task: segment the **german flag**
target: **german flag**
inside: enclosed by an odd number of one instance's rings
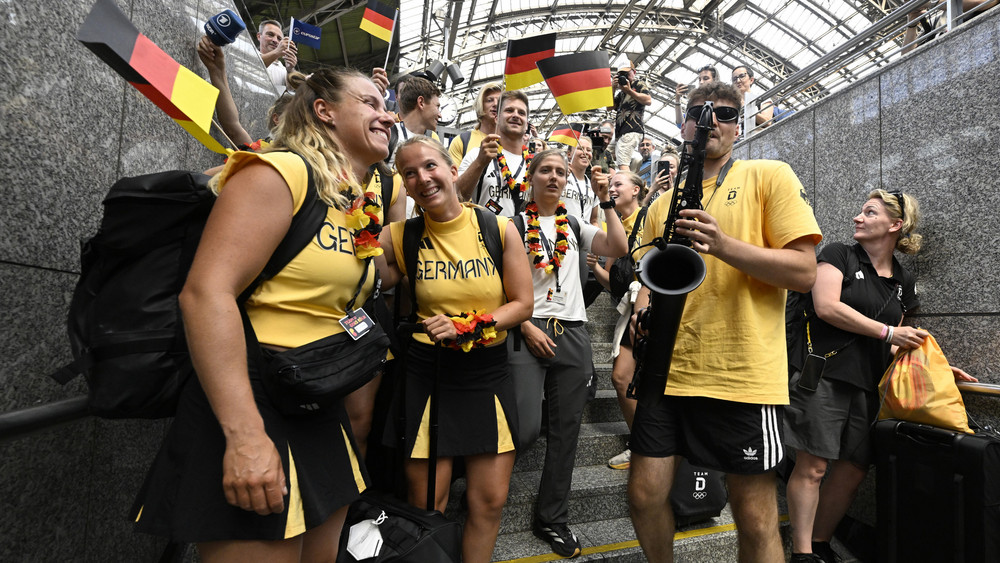
[[[517,40],[508,40],[505,71],[504,70],[506,90],[517,90],[541,82],[543,78],[536,65],[538,61],[553,57],[555,53],[556,32]]]
[[[77,34],[77,39],[155,104],[177,123],[208,148],[221,154],[227,154],[226,149],[209,134],[214,108],[219,92],[216,88],[188,69],[182,66],[137,30],[112,0],[97,0]]]
[[[557,129],[553,130],[548,139],[549,142],[556,142],[571,146],[577,146],[579,138],[582,134],[584,128],[584,124],[571,124],[573,125],[559,126]]]
[[[606,51],[580,53],[550,58],[537,63],[538,68],[562,111],[566,115],[593,109],[603,108],[613,105],[613,100],[609,56]]]
[[[383,4],[375,0],[369,0],[360,25],[360,29],[390,44],[398,11],[397,9]]]

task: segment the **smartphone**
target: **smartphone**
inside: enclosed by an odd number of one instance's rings
[[[824,366],[826,361],[825,357],[813,354],[809,354],[806,359],[801,375],[798,382],[798,387],[805,390],[812,391],[816,390],[821,379]]]

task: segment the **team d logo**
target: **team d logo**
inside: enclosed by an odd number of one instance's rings
[[[694,472],[695,477],[694,486],[694,490],[692,493],[692,497],[696,500],[703,500],[708,496],[707,487],[707,482],[706,478],[708,474],[707,472],[699,472]]]

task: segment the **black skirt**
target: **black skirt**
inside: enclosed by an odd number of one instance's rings
[[[342,403],[321,413],[304,417],[286,418],[273,409],[256,374],[255,361],[250,358],[252,390],[268,435],[274,443],[281,457],[289,492],[284,498],[285,509],[283,513],[264,516],[227,504],[222,485],[222,463],[226,442],[220,426],[196,377],[191,377],[183,391],[174,421],[137,497],[131,514],[139,531],[189,543],[225,540],[280,540],[296,536],[325,522],[334,511],[352,502],[367,488],[368,476],[352,433],[348,417]]]
[[[434,384],[436,354],[440,353],[440,366],[438,394],[438,455],[445,458],[490,453],[497,454],[517,450],[517,415],[513,381],[508,372],[506,343],[468,352],[412,342],[409,346],[402,374],[405,378],[405,433],[403,441],[407,458],[427,459],[429,450],[429,400]],[[400,436],[399,428],[404,425],[398,418],[398,397],[384,437],[386,445],[397,445]]]

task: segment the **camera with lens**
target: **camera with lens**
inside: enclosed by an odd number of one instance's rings
[[[604,132],[601,127],[589,127],[585,133],[590,139],[592,141],[593,151],[595,155],[605,150],[607,143],[605,139],[602,135]],[[606,127],[604,128],[609,130],[605,132],[611,133],[610,128]]]
[[[617,73],[617,81],[619,86],[623,87],[629,85],[629,70],[619,70]]]

